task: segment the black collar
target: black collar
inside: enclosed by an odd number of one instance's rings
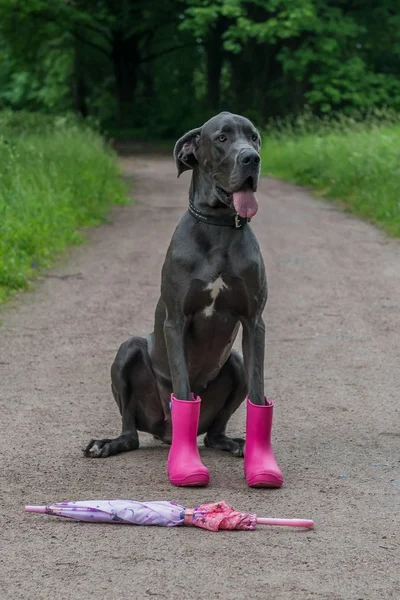
[[[251,220],[247,218],[242,218],[238,213],[234,216],[225,216],[213,217],[202,213],[196,208],[192,202],[189,202],[189,206],[188,210],[191,215],[197,220],[211,225],[233,227],[231,228],[240,229]]]

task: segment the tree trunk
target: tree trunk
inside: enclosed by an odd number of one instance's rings
[[[87,92],[85,80],[79,72],[74,74],[73,79],[73,90],[74,104],[75,112],[79,115],[85,119],[89,113],[86,97]]]
[[[220,109],[221,93],[221,76],[224,59],[224,53],[222,36],[226,29],[226,24],[224,19],[220,19],[211,30],[205,43],[206,55],[207,83],[207,108],[216,112]]]
[[[232,110],[240,114],[248,114],[256,108],[256,103],[254,95],[254,87],[257,80],[257,73],[258,67],[253,58],[255,54],[253,49],[254,45],[252,42],[248,42],[243,48],[241,52],[237,54],[231,54],[230,58],[232,71],[231,82],[231,86]]]
[[[138,47],[138,41],[136,37],[125,38],[121,31],[117,31],[113,33],[112,46],[112,52],[111,56],[116,85],[116,92],[118,107],[118,121],[121,126],[129,123],[130,116],[133,112],[135,95],[138,79],[139,54]]]
[[[71,79],[71,83],[73,102],[75,112],[81,117],[86,118],[89,113],[87,102],[87,88],[84,76],[84,67],[82,67],[82,51],[80,41],[75,41],[73,61],[73,70]]]

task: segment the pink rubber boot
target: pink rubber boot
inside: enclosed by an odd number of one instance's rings
[[[244,457],[244,465],[245,475],[247,482],[250,487],[281,487],[284,481],[283,476],[276,462],[271,442],[271,435],[273,416],[273,402],[270,402],[265,398],[266,405],[255,405],[247,397],[246,439]]]
[[[168,458],[167,469],[169,478],[172,484],[178,486],[204,486],[208,485],[210,476],[208,470],[202,463],[197,444],[197,436],[201,402],[200,397],[194,398],[194,394],[191,401],[178,400],[171,393],[172,437],[172,443]]]

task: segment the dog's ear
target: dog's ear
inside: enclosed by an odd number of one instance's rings
[[[201,128],[196,128],[188,132],[176,142],[174,150],[174,157],[176,162],[178,173],[178,178],[185,171],[194,168],[197,163],[196,152],[201,133]]]

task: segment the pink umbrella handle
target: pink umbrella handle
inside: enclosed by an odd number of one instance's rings
[[[46,514],[46,506],[41,506],[27,505],[24,510],[27,512],[36,513]]]
[[[260,525],[271,525],[280,526],[301,527],[312,528],[314,525],[314,521],[306,519],[292,519],[270,518],[257,518],[256,522]]]

